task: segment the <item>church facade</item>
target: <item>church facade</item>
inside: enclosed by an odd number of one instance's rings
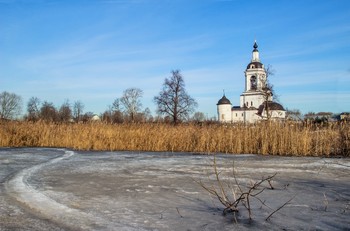
[[[225,93],[223,96],[217,103],[218,120],[221,122],[243,122],[254,123],[261,120],[273,119],[274,120],[283,120],[286,116],[286,112],[282,105],[273,101],[273,95],[269,87],[268,80],[267,82],[268,74],[264,66],[260,61],[258,47],[256,41],[253,46],[252,58],[245,71],[245,87],[243,92],[240,97],[240,106],[232,106],[230,100],[226,98]]]

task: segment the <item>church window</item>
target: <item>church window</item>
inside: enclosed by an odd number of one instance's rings
[[[250,86],[251,90],[257,90],[257,80],[256,76],[252,76],[250,79],[251,88]]]
[[[243,114],[242,112],[242,116],[243,118]]]
[[[253,106],[253,102],[251,100],[251,106]]]
[[[236,118],[238,116],[236,112]]]

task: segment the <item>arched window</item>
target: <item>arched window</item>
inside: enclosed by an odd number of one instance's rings
[[[257,80],[256,76],[252,76],[250,79],[251,88],[250,86],[251,90],[257,90]]]

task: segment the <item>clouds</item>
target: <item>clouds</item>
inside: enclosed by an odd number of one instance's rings
[[[145,93],[144,100],[149,102],[144,104],[151,108],[153,96],[157,94],[165,77],[168,77],[170,70],[185,66],[187,62],[201,62],[201,58],[194,58],[193,53],[206,48],[211,40],[201,35],[182,39],[168,40],[156,43],[151,42],[126,46],[118,38],[118,33],[97,35],[87,39],[76,37],[71,41],[63,41],[51,49],[40,50],[34,53],[17,56],[12,64],[27,74],[17,77],[19,84],[16,90],[26,94],[25,99],[34,95],[48,100],[52,100],[57,104],[65,98],[87,100],[91,102],[91,98],[100,99],[105,109],[125,88],[136,87],[143,89]],[[104,110],[100,107],[94,110]]]

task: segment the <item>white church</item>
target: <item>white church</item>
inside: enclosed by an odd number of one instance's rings
[[[252,58],[245,71],[245,90],[240,97],[240,106],[232,106],[230,100],[226,98],[225,93],[223,97],[218,101],[217,106],[218,118],[220,122],[230,122],[228,123],[243,122],[254,123],[261,120],[271,119],[272,120],[284,120],[286,117],[286,112],[282,105],[273,101],[273,96],[267,87],[266,89],[268,76],[264,67],[264,66],[260,61],[258,47],[257,43],[255,42],[253,47]]]

